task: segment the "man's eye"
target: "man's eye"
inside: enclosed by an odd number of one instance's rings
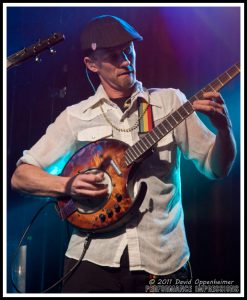
[[[117,60],[119,56],[119,54],[117,53],[113,53],[109,55],[109,59],[112,60]]]
[[[131,55],[133,54],[133,50],[131,46],[128,47],[119,52],[116,52],[110,53],[107,55],[107,59],[111,61],[116,61],[120,58],[123,53],[126,55]]]

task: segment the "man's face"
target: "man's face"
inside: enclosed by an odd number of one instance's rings
[[[95,60],[95,64],[97,68],[97,72],[99,76],[104,87],[109,87],[112,89],[120,91],[127,91],[132,88],[136,81],[136,56],[133,41],[122,46],[116,47],[109,49],[100,49],[95,52],[94,56]]]

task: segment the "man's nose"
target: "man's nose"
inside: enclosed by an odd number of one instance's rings
[[[121,65],[127,66],[130,65],[130,61],[128,57],[125,53],[126,52],[122,51],[121,56]]]

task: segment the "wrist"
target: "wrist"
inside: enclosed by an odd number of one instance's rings
[[[231,135],[232,133],[232,128],[229,124],[229,126],[222,128],[217,129],[218,133],[219,134],[223,136]]]
[[[65,197],[71,195],[69,194],[68,183],[70,179],[70,177],[57,176],[58,178],[58,180],[55,188],[56,192],[58,195],[58,197]]]

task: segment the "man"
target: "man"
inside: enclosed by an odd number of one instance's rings
[[[207,114],[217,131],[216,135],[209,131],[194,113],[159,141],[153,153],[145,158],[145,163],[138,164],[138,170],[132,177],[129,188],[135,194],[141,181],[147,183],[147,192],[135,216],[126,224],[120,228],[92,239],[82,261],[64,282],[62,292],[144,292],[150,290],[150,279],[157,284],[157,278],[173,280],[177,278],[184,280],[191,278],[188,266],[189,252],[185,233],[181,197],[180,168],[181,151],[185,157],[191,159],[200,172],[212,179],[222,178],[229,173],[236,154],[236,149],[230,121],[225,104],[219,93],[215,92],[204,93],[203,99],[193,101],[193,109]],[[142,137],[139,125],[145,114],[138,114],[139,105],[138,98],[151,105],[154,126],[156,126],[170,113],[185,103],[186,99],[183,93],[174,89],[146,89],[136,78],[136,55],[133,42],[143,40],[138,32],[122,19],[107,14],[95,18],[88,23],[81,35],[81,41],[86,68],[99,77],[101,83],[93,96],[67,108],[48,128],[45,135],[28,151],[18,161],[16,170],[12,178],[12,187],[21,191],[40,196],[82,198],[86,196],[95,198],[107,195],[109,187],[103,182],[104,173],[85,173],[72,177],[51,175],[44,170],[66,154],[74,152],[85,143],[103,138],[113,138],[132,145]],[[71,269],[81,257],[86,235],[75,228],[65,256],[65,274]]]

